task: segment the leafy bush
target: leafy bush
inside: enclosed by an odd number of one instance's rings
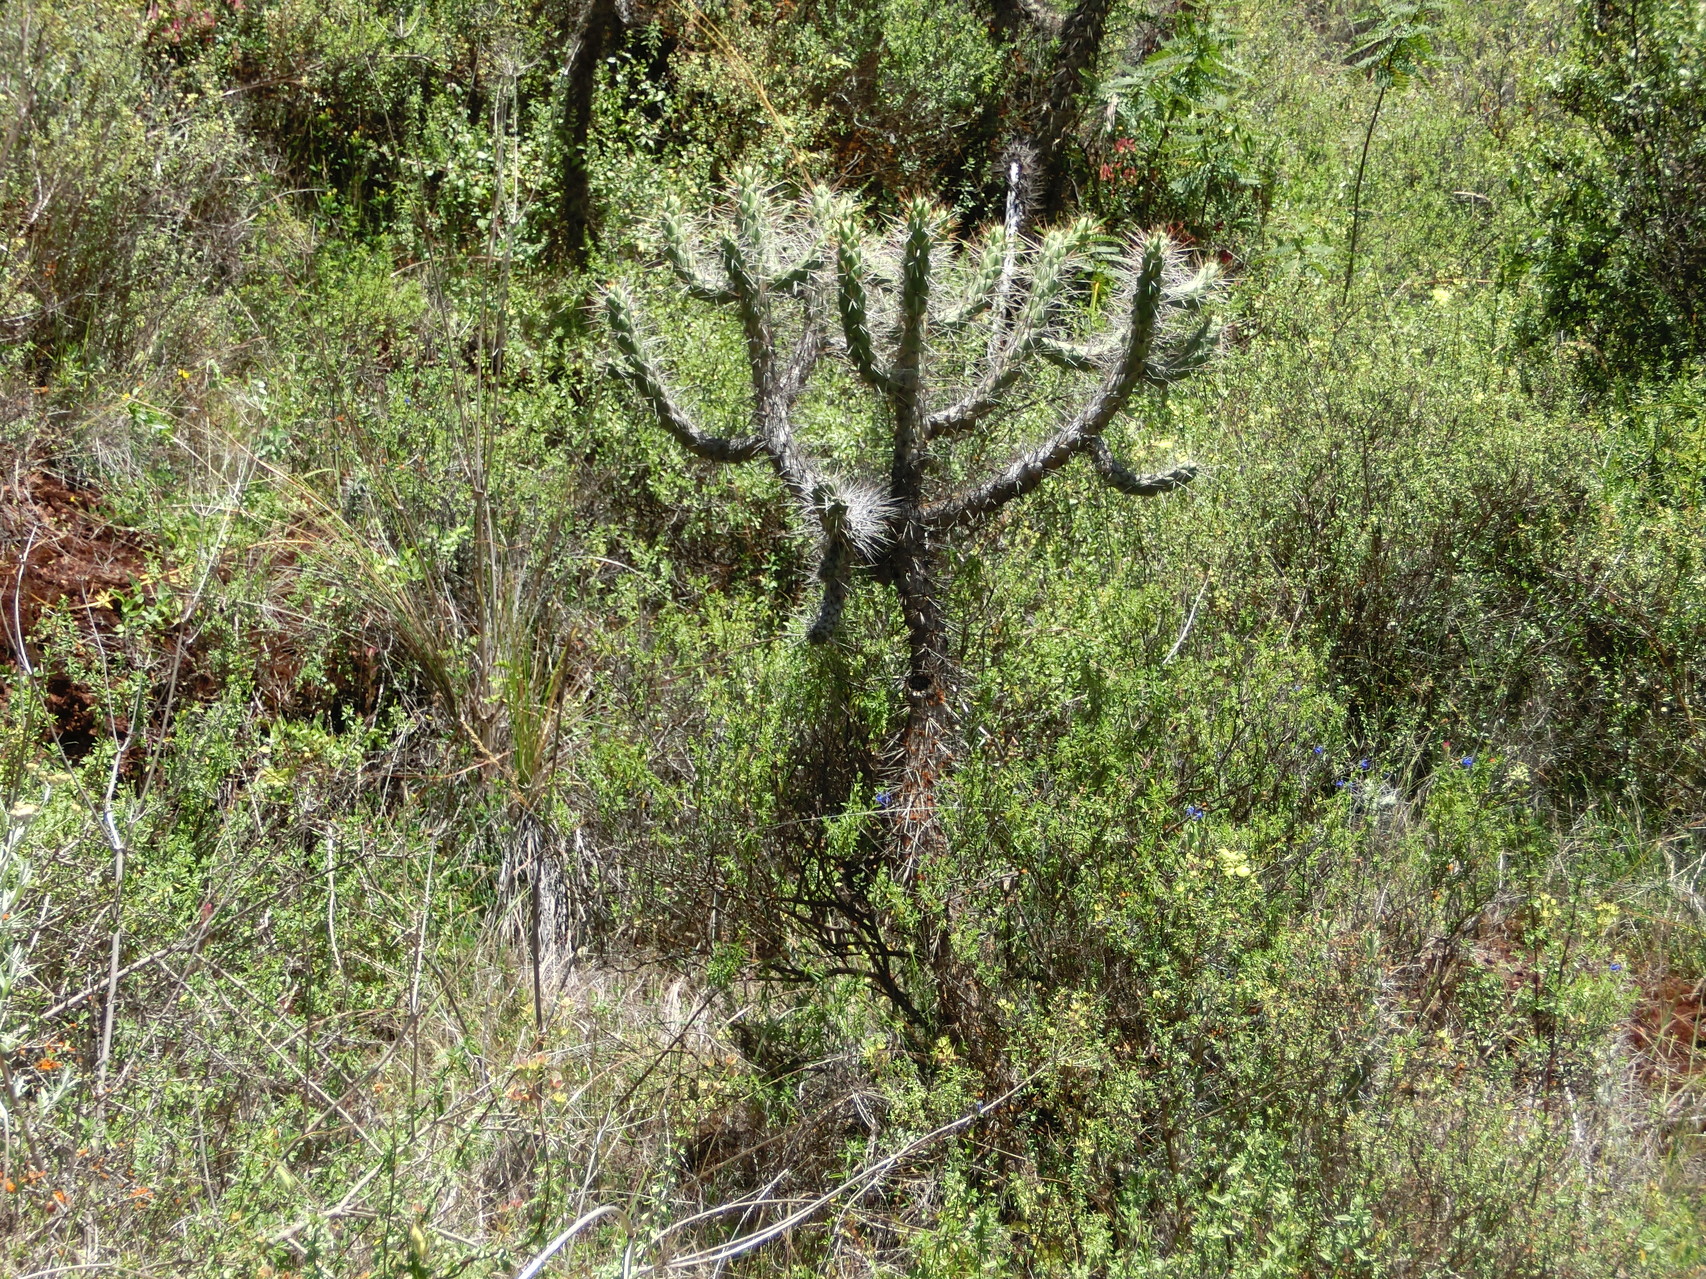
[[[193,355],[211,337],[207,301],[239,276],[260,190],[231,102],[214,92],[196,68],[158,64],[147,49],[148,21],[128,6],[75,1],[31,10],[9,9],[0,36],[0,133],[6,138],[0,158],[0,322],[32,377],[45,382],[56,369],[123,369],[135,359],[152,364]]]
[[[1171,34],[1137,69],[1105,82],[1102,124],[1091,160],[1095,166],[1094,207],[1116,225],[1174,226],[1192,237],[1219,244],[1234,241],[1254,230],[1264,210],[1264,191],[1272,178],[1236,96],[1247,73],[1235,60],[1237,33],[1210,17],[1185,10],[1175,17]]]
[[[1525,329],[1530,344],[1562,338],[1579,344],[1577,366],[1590,383],[1603,386],[1609,378],[1672,371],[1706,340],[1706,116],[1706,12],[1696,0],[1581,0],[1575,49],[1548,81],[1555,101],[1585,128],[1554,144],[1540,161],[1549,178],[1535,196],[1542,228],[1526,251],[1537,298]]]

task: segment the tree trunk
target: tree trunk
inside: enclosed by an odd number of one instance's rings
[[[564,68],[565,87],[557,137],[561,160],[558,218],[553,239],[559,254],[574,265],[583,265],[596,235],[596,219],[591,197],[588,149],[598,68],[624,28],[617,0],[591,0],[573,38]]]
[[[1049,47],[1048,57],[1018,77],[1005,107],[1021,122],[1005,146],[1004,157],[1024,156],[1027,165],[1024,222],[1058,220],[1073,204],[1068,171],[1069,144],[1082,119],[1084,91],[1102,56],[1113,6],[1112,0],[1078,0],[1064,17],[1051,17],[1048,10],[1033,0],[994,0],[991,31],[1012,48],[1022,40],[1042,42]],[[1181,7],[1178,0],[1163,0],[1131,53],[1139,63],[1159,46],[1173,14]]]
[[[1000,1041],[989,1033],[975,971],[954,950],[954,931],[963,909],[962,892],[947,857],[948,843],[938,804],[938,787],[951,772],[957,753],[955,717],[952,702],[956,677],[948,651],[948,623],[942,600],[943,572],[939,555],[926,545],[911,547],[894,558],[895,582],[908,632],[907,717],[899,745],[901,776],[891,804],[895,829],[895,871],[902,884],[924,880],[922,898],[939,903],[923,912],[916,936],[916,955],[929,966],[936,997],[935,1026],[965,1055],[987,1070],[997,1069],[997,1062],[982,1059],[981,1050]]]

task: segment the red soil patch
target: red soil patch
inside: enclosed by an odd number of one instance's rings
[[[150,546],[144,534],[115,524],[101,514],[98,489],[39,470],[0,486],[0,662],[17,667],[22,652],[31,666],[51,722],[46,735],[75,760],[85,754],[103,734],[130,732],[126,720],[109,721],[92,689],[52,662],[36,638],[40,622],[52,611],[65,610],[85,646],[100,646],[115,669],[132,669],[138,660],[156,670],[159,680],[146,737],[163,731],[174,706],[216,698],[224,681],[194,619],[148,636],[119,636],[120,614],[127,600],[152,594],[153,586],[142,586]],[[251,627],[244,632],[260,705],[267,714],[300,718],[370,714],[381,686],[379,652],[370,644],[337,655],[331,670],[309,678],[309,641],[289,624],[277,628]],[[276,580],[287,580],[296,567],[289,558],[266,569]],[[214,576],[222,578],[236,566],[223,564]]]
[[[1706,1075],[1706,980],[1663,972],[1653,975],[1640,975],[1640,994],[1630,1018],[1624,1023],[1624,1038],[1634,1052],[1638,1076],[1649,1086]],[[1546,978],[1503,930],[1497,931],[1486,929],[1475,949],[1475,958],[1497,973],[1508,996],[1513,998],[1541,991]],[[1443,993],[1449,999],[1452,982]]]
[[[107,522],[97,511],[98,494],[90,488],[38,471],[18,482],[0,485],[0,600],[13,661],[20,637],[27,639],[46,610],[65,601],[85,633],[111,630],[118,620],[113,597],[134,587],[146,563],[143,543],[138,534]]]
[[[38,470],[0,487],[0,635],[4,636],[0,659],[17,666],[21,654],[37,672],[47,710],[53,722],[51,734],[72,758],[83,755],[94,744],[98,731],[93,694],[62,671],[43,668],[43,655],[33,636],[47,611],[64,608],[85,640],[101,641],[117,628],[119,600],[135,589],[146,565],[145,544],[139,534],[109,522],[98,512],[98,493],[91,488]]]
[[[1630,1042],[1641,1055],[1644,1075],[1651,1081],[1663,1076],[1684,1077],[1706,1072],[1706,979],[1691,982],[1679,976],[1666,976],[1641,1000],[1629,1029]]]

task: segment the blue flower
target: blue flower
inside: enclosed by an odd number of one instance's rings
[[[885,808],[890,804],[891,797],[888,791],[878,793],[875,797],[875,803],[878,808]]]
[[[1318,757],[1324,756],[1325,752],[1324,746],[1318,745],[1313,748],[1313,753]]]
[[[1473,767],[1476,759],[1472,756],[1465,755],[1459,762],[1461,767],[1465,769]]]
[[[1205,814],[1205,809],[1201,807],[1188,803],[1185,807],[1185,816],[1190,820],[1200,820]]]
[[[1611,972],[1617,972],[1622,971],[1623,965],[1619,963],[1611,963],[1609,966]]]
[[[1343,789],[1349,785],[1348,779],[1339,779],[1335,781],[1335,789]]]
[[[1371,761],[1367,756],[1359,760],[1358,767],[1361,770],[1365,771],[1369,769]]]

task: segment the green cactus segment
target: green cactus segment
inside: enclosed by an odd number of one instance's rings
[[[1019,353],[1028,354],[1064,300],[1076,268],[1080,265],[1080,254],[1090,240],[1091,231],[1088,223],[1075,223],[1072,227],[1047,232],[1034,256],[1031,264],[1032,282],[1029,294],[1015,319],[1013,344]]]
[[[1037,345],[1037,352],[1045,359],[1056,366],[1070,371],[1081,372],[1095,371],[1100,365],[1090,348],[1084,345],[1063,343],[1044,338]]]
[[[749,305],[756,306],[762,291],[760,273],[756,270],[747,246],[734,237],[725,235],[717,242],[721,259],[736,298],[744,308]]]
[[[1219,338],[1219,325],[1214,319],[1204,319],[1190,335],[1173,346],[1162,360],[1145,362],[1143,378],[1148,385],[1159,387],[1170,386],[1204,367],[1217,351]]]
[[[775,346],[770,326],[766,294],[746,246],[733,236],[720,237],[719,248],[724,268],[733,290],[746,338],[755,394],[761,403],[768,399],[772,391],[773,369]]]
[[[915,364],[921,356],[925,337],[931,286],[931,254],[936,242],[939,219],[932,208],[923,201],[914,201],[908,209],[902,262],[900,307],[902,332],[901,361]]]
[[[736,175],[734,183],[734,205],[736,230],[739,240],[748,252],[750,268],[755,277],[762,277],[766,272],[773,212],[769,195],[759,173],[753,170],[743,170]]]
[[[1204,266],[1187,281],[1170,286],[1167,291],[1167,303],[1169,308],[1183,314],[1195,314],[1215,298],[1220,280],[1219,270],[1212,264]]]
[[[1004,229],[997,227],[985,238],[975,268],[966,289],[966,298],[960,308],[941,322],[947,327],[960,327],[979,317],[994,306],[1005,276],[1009,274],[1013,266],[1012,255],[1017,247],[1009,238]]]
[[[1162,279],[1170,244],[1163,235],[1149,237],[1142,249],[1133,289],[1130,328],[1125,348],[1113,381],[1100,398],[1118,398],[1102,417],[1103,425],[1121,408],[1132,387],[1149,367],[1149,357],[1160,320],[1165,294]]]
[[[896,412],[896,465],[903,465],[918,434],[922,367],[927,337],[931,288],[931,258],[941,220],[934,209],[922,200],[914,200],[907,210],[901,272],[900,313],[900,335],[892,378]]]
[[[721,304],[735,301],[733,291],[715,286],[700,274],[692,248],[693,238],[690,222],[677,201],[672,198],[665,204],[658,223],[663,241],[665,259],[691,296],[697,300]]]
[[[622,291],[614,289],[604,295],[606,321],[621,360],[619,371],[647,403],[663,426],[688,450],[705,459],[722,462],[745,462],[763,451],[763,441],[756,435],[737,440],[709,435],[697,429],[669,392],[658,370],[645,356],[633,315],[631,303]]]
[[[878,364],[869,319],[869,305],[865,281],[865,265],[854,229],[844,221],[833,232],[837,283],[837,308],[849,358],[858,374],[870,385],[887,394],[893,385],[888,375]]]
[[[824,265],[824,258],[815,250],[808,253],[795,267],[777,274],[766,283],[770,291],[787,294],[797,294]]]

